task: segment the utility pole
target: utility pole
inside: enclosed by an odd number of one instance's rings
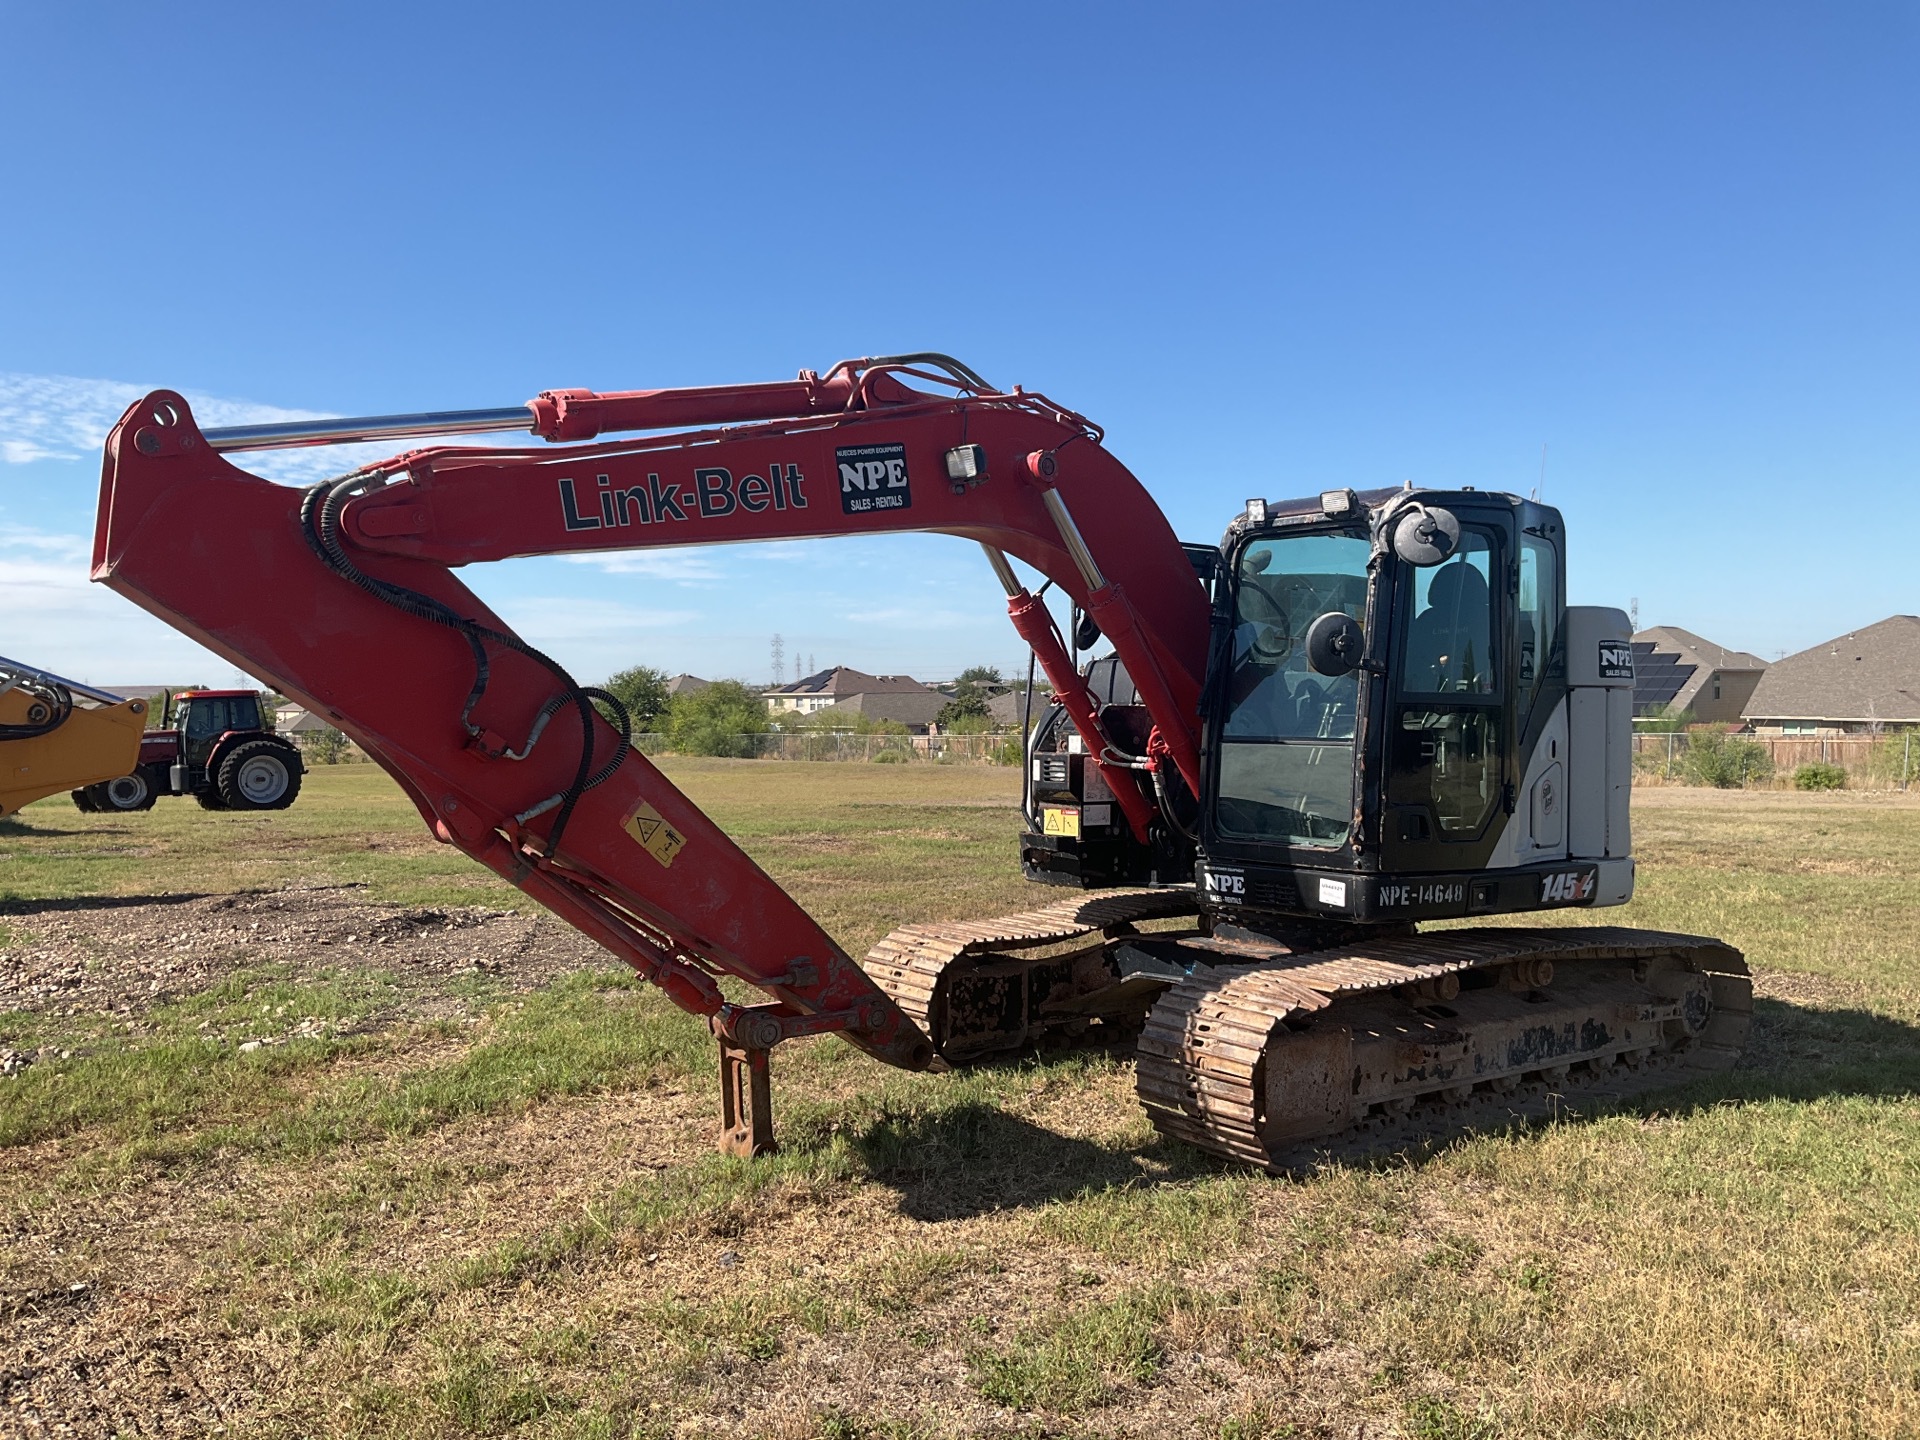
[[[785,679],[784,670],[785,645],[782,635],[776,632],[772,637],[771,646],[773,681],[775,685],[783,684]]]

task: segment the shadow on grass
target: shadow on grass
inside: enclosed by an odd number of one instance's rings
[[[872,1180],[899,1191],[903,1213],[922,1221],[952,1220],[1002,1209],[1028,1208],[1120,1188],[1150,1188],[1224,1174],[1246,1173],[1246,1168],[1158,1136],[1140,1145],[1110,1147],[1047,1130],[985,1101],[971,1101],[883,1113],[852,1133],[852,1142]],[[1654,1114],[1680,1118],[1726,1106],[1769,1101],[1810,1102],[1839,1097],[1895,1098],[1920,1094],[1920,1025],[1858,1009],[1822,1009],[1758,999],[1747,1053],[1735,1069],[1698,1076],[1630,1098],[1560,1113],[1556,1123],[1576,1123],[1608,1114]],[[1375,1154],[1321,1162],[1342,1169],[1419,1166],[1488,1131],[1484,1126]],[[1523,1132],[1543,1122],[1513,1126]]]
[[[1111,1148],[1045,1129],[986,1102],[970,1101],[922,1113],[885,1115],[851,1137],[871,1180],[899,1191],[903,1213],[921,1221],[939,1221],[969,1217],[996,1210],[1023,1208],[1140,1183],[1150,1178],[1142,1162],[1146,1150]],[[1184,1180],[1228,1168],[1197,1150],[1156,1141],[1150,1148],[1172,1163],[1170,1172],[1152,1172],[1152,1180]]]
[[[212,892],[170,892],[151,894],[85,896],[42,899],[0,899],[0,916],[99,911],[154,905],[177,905],[210,898]]]
[[[0,837],[26,836],[60,838],[118,836],[130,835],[136,832],[123,825],[84,826],[75,828],[60,828],[27,823],[16,816],[0,819]]]
[[[1702,1081],[1694,1088],[1713,1091],[1715,1100],[1811,1100],[1835,1096],[1890,1097],[1920,1093],[1920,1025],[1865,1010],[1813,1008],[1771,998],[1755,1001],[1754,1021],[1744,1056],[1735,1068]]]

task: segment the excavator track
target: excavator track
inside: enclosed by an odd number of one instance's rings
[[[1739,952],[1714,939],[1613,927],[1450,930],[1277,956],[1258,963],[1200,966],[1155,1001],[1138,1043],[1137,1086],[1142,1103],[1160,1132],[1221,1156],[1277,1170],[1399,1151],[1448,1135],[1588,1109],[1732,1065],[1743,1048],[1752,1012],[1750,972]],[[1177,942],[1201,953],[1225,948],[1199,938]]]
[[[959,1064],[998,1051],[1017,1049],[1050,1030],[1084,1028],[1085,1021],[1042,1012],[1112,988],[1103,958],[1107,942],[1132,934],[1141,922],[1195,915],[1198,907],[1191,887],[1108,891],[1074,897],[1043,908],[982,921],[917,924],[897,929],[875,945],[862,962],[864,970],[927,1032],[942,1060]],[[1143,1013],[1152,996],[1141,996],[1136,1008]]]

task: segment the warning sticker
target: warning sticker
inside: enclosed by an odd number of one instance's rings
[[[669,825],[651,805],[643,801],[623,823],[625,830],[654,858],[664,867],[670,867],[686,840],[682,834]]]
[[[1078,809],[1048,806],[1043,808],[1043,831],[1045,835],[1079,838],[1081,833],[1081,816]]]

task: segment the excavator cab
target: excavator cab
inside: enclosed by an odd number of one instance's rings
[[[1214,919],[1252,928],[1308,918],[1361,925],[1625,902],[1634,884],[1625,801],[1630,780],[1630,636],[1623,612],[1565,606],[1565,523],[1551,506],[1489,491],[1339,491],[1292,502],[1252,501],[1226,532],[1209,585],[1213,642],[1203,697],[1203,794],[1196,800],[1161,785],[1161,813],[1145,844],[1113,822],[1100,794],[1101,780],[1058,719],[1036,731],[1023,862],[1030,878],[1083,886],[1200,882],[1201,905]],[[1110,656],[1086,667],[1108,727],[1122,735],[1147,725]]]

